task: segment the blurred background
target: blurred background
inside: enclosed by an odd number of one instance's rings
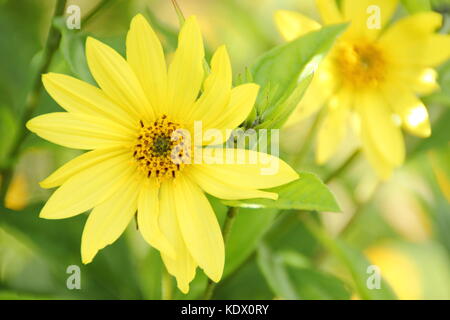
[[[377,299],[450,299],[450,68],[449,62],[438,68],[441,90],[421,99],[428,105],[434,134],[428,139],[418,139],[405,134],[408,153],[406,164],[387,182],[380,182],[363,158],[357,158],[341,175],[329,182],[344,213],[321,213],[313,217],[322,223],[320,229],[310,226],[299,216],[290,212],[278,213],[269,209],[241,209],[231,236],[224,278],[217,288],[214,298],[227,299]],[[100,252],[92,264],[81,265],[80,248],[81,234],[86,215],[58,221],[43,220],[37,217],[40,209],[52,191],[40,189],[38,183],[61,165],[81,153],[48,143],[34,135],[23,136],[21,118],[30,99],[36,99],[37,108],[33,112],[39,114],[61,110],[44,90],[36,97],[29,94],[39,76],[39,65],[56,1],[14,0],[0,0],[0,180],[11,179],[4,205],[0,207],[0,299],[161,299],[161,261],[158,253],[145,244],[133,222],[120,240]],[[178,0],[184,15],[196,14],[202,29],[208,57],[221,44],[227,44],[236,78],[262,53],[283,42],[276,30],[272,16],[276,9],[291,9],[319,19],[313,0]],[[114,0],[104,1],[72,0],[67,3],[80,6],[82,17],[80,30],[67,30],[64,19],[52,22],[63,33],[60,46],[53,56],[49,70],[74,76],[93,83],[84,58],[84,42],[88,34],[107,43],[123,54],[126,34],[131,18],[137,13],[143,13],[158,33],[168,55],[175,49],[179,23],[170,0]],[[299,155],[299,150],[307,150],[314,137],[311,133],[313,119],[281,131],[281,157],[301,170],[311,171],[324,178],[342,163],[353,150],[354,142],[350,140],[337,158],[324,167],[315,166],[313,151]],[[424,7],[415,7],[405,0],[398,10],[397,18],[423,8],[441,12],[445,17],[442,33],[450,31],[450,1],[424,1]],[[183,295],[174,288],[174,298],[200,298],[206,285],[206,276],[199,270],[188,295]],[[372,264],[379,266],[383,277],[382,289],[367,290],[367,266]],[[69,290],[66,285],[70,264],[81,267],[81,290]],[[210,199],[222,221],[226,207],[217,200]],[[21,138],[23,142],[18,149],[14,144]]]

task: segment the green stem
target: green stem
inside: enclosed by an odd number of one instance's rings
[[[186,19],[177,1],[175,0],[171,0],[179,21],[180,29],[184,24]],[[210,73],[210,67],[206,60],[204,58],[203,61],[203,66],[207,75],[208,74]]]
[[[304,143],[300,150],[294,159],[292,165],[295,169],[299,167],[303,164],[306,157],[310,151],[318,128],[322,118],[323,112],[323,107],[322,111],[317,114],[305,138]]]
[[[50,65],[55,52],[58,48],[61,40],[61,35],[58,29],[53,26],[53,22],[56,17],[63,15],[66,4],[66,0],[58,0],[55,7],[47,39],[41,60],[41,63],[36,74],[33,85],[27,100],[22,117],[21,122],[20,130],[13,146],[9,154],[10,163],[8,167],[1,169],[0,174],[2,181],[0,191],[0,200],[3,204],[13,176],[13,165],[19,154],[22,145],[29,133],[25,126],[27,121],[31,118],[39,102],[42,88],[41,74],[46,73]]]
[[[360,155],[360,151],[361,150],[357,149],[334,171],[328,176],[324,179],[324,183],[328,183],[332,180],[337,177],[348,169],[358,157]]]
[[[175,10],[178,17],[179,23],[181,27],[184,24],[185,20],[184,14],[183,13],[179,5],[176,0],[171,0]]]
[[[378,183],[375,188],[374,190],[368,199],[362,203],[357,203],[357,207],[350,219],[344,227],[339,233],[340,238],[345,238],[350,232],[356,223],[359,219],[364,210],[365,207],[372,201],[378,190],[380,186],[380,183]]]
[[[162,293],[162,299],[165,300],[172,300],[173,292],[172,279],[166,268],[163,265],[162,277],[161,281]]]
[[[236,207],[229,207],[228,209],[226,218],[224,223],[222,232],[223,236],[224,244],[226,246],[228,240],[230,235],[232,226],[235,220],[236,216],[238,212],[238,208]],[[210,279],[208,281],[207,287],[206,287],[203,299],[206,300],[210,300],[212,297],[217,284]]]

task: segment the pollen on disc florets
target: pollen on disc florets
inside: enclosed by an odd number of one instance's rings
[[[372,43],[363,43],[359,44],[343,43],[337,47],[334,57],[335,67],[340,75],[343,82],[347,83],[356,88],[368,87],[372,87],[376,86],[385,79],[386,73],[386,60],[383,53],[377,45]]]
[[[180,124],[170,121],[165,114],[158,119],[150,124],[148,124],[141,120],[139,124],[140,129],[136,144],[133,149],[133,156],[137,162],[139,167],[148,178],[157,178],[159,182],[164,179],[175,178],[180,171],[190,162],[190,142],[188,137],[185,133]]]

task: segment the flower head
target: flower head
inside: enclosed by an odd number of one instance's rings
[[[291,123],[304,119],[325,105],[327,112],[319,131],[316,149],[316,158],[319,163],[325,163],[333,156],[346,136],[349,120],[353,120],[355,131],[359,136],[364,153],[381,178],[388,178],[394,168],[402,165],[405,155],[405,150],[401,126],[410,133],[420,137],[428,137],[431,133],[427,109],[416,95],[429,93],[437,88],[435,66],[450,58],[450,36],[435,33],[442,23],[442,16],[434,12],[422,12],[403,18],[391,25],[387,26],[398,4],[398,0],[343,0],[339,9],[335,0],[315,0],[324,24],[350,22],[348,29],[340,38],[328,56],[319,68],[309,89],[289,121]],[[319,23],[296,12],[278,11],[275,17],[278,27],[285,38],[291,40],[305,33],[322,27]]]
[[[26,127],[43,138],[69,148],[91,150],[65,164],[41,183],[44,188],[58,187],[42,209],[40,216],[47,219],[63,219],[91,210],[82,235],[81,253],[84,264],[91,262],[99,250],[112,243],[120,236],[137,212],[138,227],[144,239],[159,251],[169,272],[176,277],[179,289],[186,293],[198,265],[214,281],[220,281],[224,265],[224,246],[220,228],[213,210],[204,192],[223,199],[267,198],[276,199],[278,194],[259,190],[276,186],[295,180],[298,176],[289,166],[277,158],[266,155],[270,161],[278,161],[279,169],[275,175],[261,176],[261,163],[223,163],[223,152],[205,152],[205,161],[199,163],[192,161],[194,153],[203,152],[201,146],[190,142],[196,121],[200,119],[204,129],[215,128],[221,132],[234,128],[244,121],[254,104],[259,87],[251,83],[232,88],[232,76],[229,58],[224,45],[217,50],[212,57],[210,74],[205,77],[204,66],[204,50],[201,34],[195,17],[188,18],[180,31],[177,50],[167,68],[161,43],[143,15],[137,15],[132,21],[127,37],[126,60],[111,48],[92,38],[87,39],[86,52],[89,68],[99,88],[66,75],[50,73],[43,75],[43,82],[47,91],[57,103],[67,111],[41,115],[29,121]],[[260,155],[257,151],[233,149],[236,157],[247,158]]]

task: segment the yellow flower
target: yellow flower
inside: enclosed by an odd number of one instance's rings
[[[423,290],[421,280],[422,277],[419,268],[412,258],[400,250],[393,247],[380,245],[366,249],[365,253],[371,262],[372,263],[380,268],[381,275],[389,284],[400,300],[418,300],[423,299]]]
[[[385,28],[398,5],[398,0],[343,0],[339,9],[335,0],[315,0],[324,24],[350,22],[348,29],[340,38],[328,56],[319,68],[309,89],[288,122],[292,124],[309,116],[324,105],[328,110],[318,133],[316,149],[316,161],[322,165],[333,156],[346,136],[349,123],[353,124],[353,128],[359,136],[364,153],[381,178],[388,178],[394,168],[401,166],[404,161],[405,149],[401,127],[410,133],[420,137],[428,137],[431,133],[427,110],[416,94],[428,94],[437,88],[435,66],[446,60],[450,55],[450,36],[434,33],[442,23],[442,16],[433,12],[422,12],[404,18]],[[275,14],[276,23],[285,39],[291,40],[305,33],[322,27],[319,23],[296,12],[280,11]]]
[[[195,148],[184,148],[187,138],[184,134],[173,139],[173,133],[183,129],[193,133],[194,121],[201,120],[204,129],[215,128],[222,130],[236,127],[245,120],[252,108],[258,92],[258,86],[251,83],[232,88],[232,73],[228,55],[224,46],[217,49],[211,60],[211,73],[204,78],[204,50],[201,34],[195,17],[188,18],[180,31],[177,50],[167,68],[161,43],[143,16],[138,14],[132,21],[126,40],[127,50],[126,60],[111,48],[92,38],[87,38],[86,49],[87,61],[92,74],[100,88],[65,75],[52,73],[43,75],[44,86],[53,99],[67,111],[38,116],[28,122],[27,127],[43,138],[69,148],[92,150],[72,160],[41,182],[43,188],[59,187],[48,200],[39,216],[48,219],[61,219],[71,217],[93,208],[88,218],[82,235],[81,254],[83,263],[90,263],[99,250],[112,243],[121,235],[136,213],[139,230],[148,243],[159,250],[169,273],[176,277],[179,289],[186,293],[198,265],[214,281],[220,281],[224,265],[224,246],[219,223],[204,192],[223,199],[267,198],[276,199],[278,194],[259,190],[285,184],[299,177],[287,164],[275,157],[267,155],[270,161],[279,161],[279,170],[275,175],[260,176],[261,164],[220,164],[221,153],[208,153],[202,163],[172,160],[189,158]],[[257,151],[235,150],[238,157],[262,156]]]
[[[26,177],[24,174],[16,174],[13,179],[6,195],[5,202],[5,207],[14,210],[21,210],[27,206],[29,199],[29,195]],[[0,185],[1,183],[1,176],[0,178]]]

